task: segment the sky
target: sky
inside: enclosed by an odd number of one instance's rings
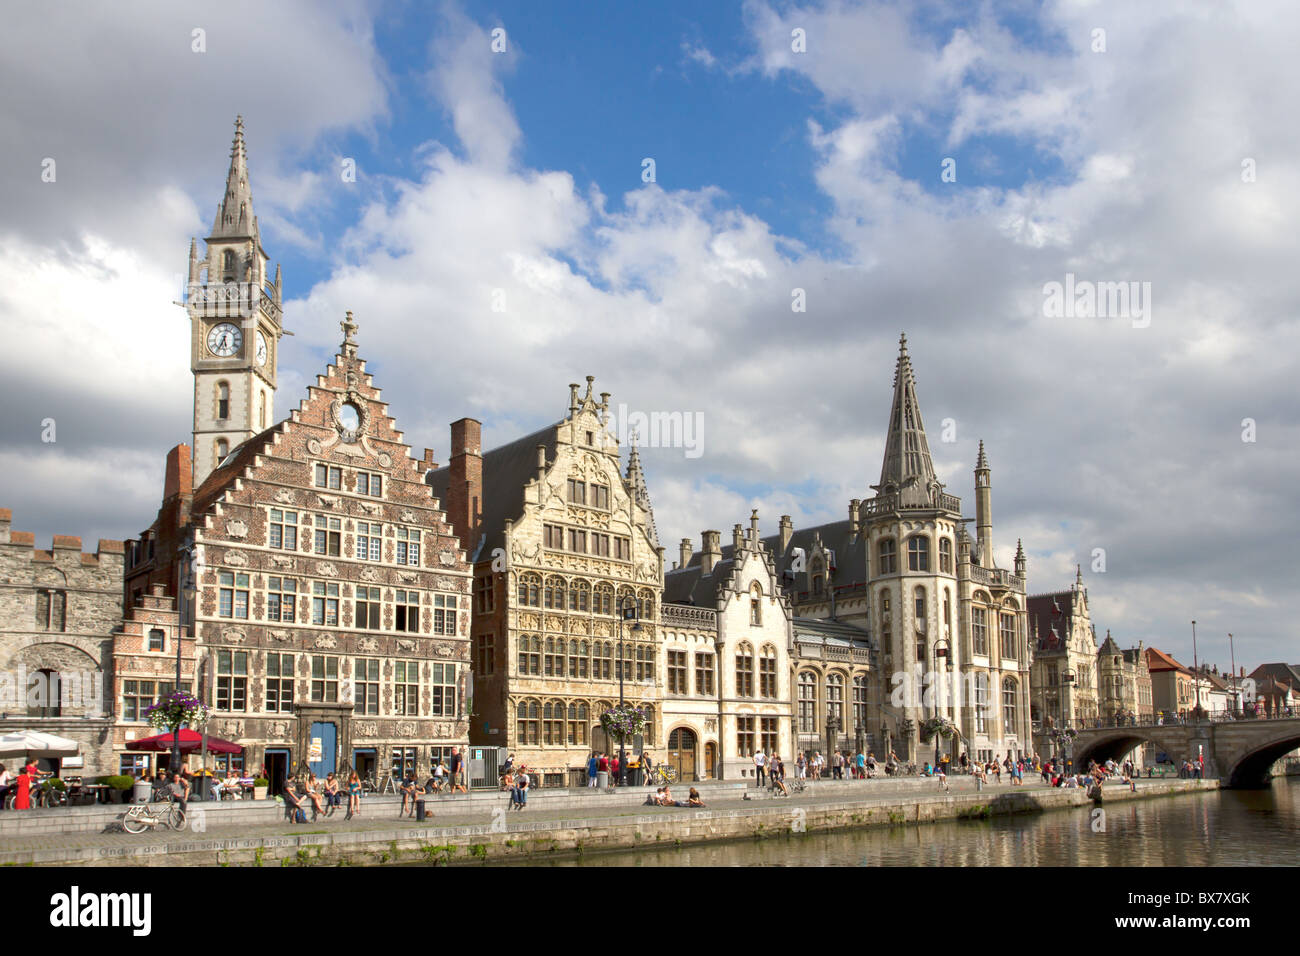
[[[337,349],[344,310],[355,312],[361,353],[410,444],[446,462],[450,421],[478,417],[489,448],[564,417],[570,384],[592,374],[618,416],[678,413],[695,426],[690,441],[643,441],[642,457],[668,561],[679,539],[744,521],[757,507],[765,535],[788,513],[797,527],[837,520],[878,481],[900,332],[906,332],[936,470],[973,517],[973,464],[982,438],[992,467],[995,555],[1004,568],[1023,539],[1032,594],[1067,588],[1080,564],[1099,636],[1156,645],[1191,661],[1191,620],[1197,620],[1199,658],[1228,667],[1230,631],[1238,663],[1296,659],[1290,609],[1297,584],[1297,325],[1300,183],[1300,9],[1287,2],[780,2],[627,4],[139,2],[124,11],[89,2],[10,9],[0,47],[0,323],[12,344],[0,352],[0,504],[46,548],[53,533],[121,539],[139,535],[157,513],[166,449],[191,439],[192,387],[182,290],[190,239],[207,235],[224,186],[235,114],[244,116],[254,206],[268,254],[283,266],[285,303],[276,416],[286,416]]]

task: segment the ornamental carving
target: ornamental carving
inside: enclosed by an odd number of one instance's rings
[[[433,649],[436,654],[440,656],[448,657],[453,655],[455,650],[452,644],[440,642],[435,644]]]
[[[399,639],[396,643],[398,649],[402,651],[413,652],[416,650],[416,642],[413,640]]]
[[[321,508],[339,509],[340,504],[340,496],[330,495],[316,494]]]
[[[310,438],[307,443],[307,448],[310,454],[318,456],[322,453],[322,446],[319,440],[315,438]]]
[[[222,639],[229,643],[242,644],[246,638],[245,632],[241,629],[237,628],[228,628],[222,631]]]
[[[283,570],[292,570],[296,564],[292,557],[279,555],[273,555],[271,560],[275,568]]]
[[[365,737],[373,737],[377,736],[378,730],[377,722],[367,721],[354,723],[354,725],[358,736]]]
[[[282,504],[292,504],[295,500],[295,495],[292,489],[286,488],[281,488],[275,492],[273,496],[274,500]]]
[[[230,537],[240,539],[246,538],[248,533],[248,527],[246,523],[239,519],[234,519],[226,522],[226,532]]]
[[[286,630],[270,630],[268,633],[271,638],[276,641],[281,643],[289,641],[292,636],[291,632]]]
[[[358,650],[365,653],[375,653],[378,649],[378,642],[375,638],[369,637],[358,639],[357,646]]]
[[[417,731],[417,725],[411,722],[399,722],[395,728],[396,735],[400,737],[412,737],[416,735]]]
[[[244,732],[244,721],[235,719],[226,719],[219,722],[217,726],[217,733],[226,738],[230,738],[243,736]]]
[[[323,562],[318,565],[318,571],[322,576],[334,578],[338,576],[338,572],[336,566],[329,562]]]
[[[386,452],[381,452],[378,456],[378,462],[381,468],[387,469],[391,468],[393,461],[392,457]]]
[[[434,589],[447,591],[458,590],[452,578],[440,575],[434,579]]]
[[[364,582],[377,583],[382,580],[382,576],[379,570],[372,566],[367,566],[362,569],[359,574],[360,580]]]
[[[539,559],[541,555],[541,546],[540,542],[533,545],[533,548],[526,548],[518,542],[512,542],[511,551],[512,562],[525,562],[536,563]]]
[[[404,509],[399,516],[401,521],[408,523],[415,523],[417,519],[416,513],[409,509]]]
[[[325,634],[317,637],[313,644],[314,647],[319,648],[331,649],[337,647],[337,639],[332,635]]]
[[[346,394],[332,402],[330,408],[334,426],[341,440],[345,443],[351,444],[355,443],[368,431],[371,420],[370,410],[367,403],[350,388]],[[342,409],[345,404],[351,404],[357,412],[358,420],[355,428],[348,428],[342,420]]]
[[[233,567],[248,567],[248,557],[243,551],[233,550],[225,554],[223,563]]]
[[[267,723],[266,728],[267,737],[281,739],[288,738],[290,731],[290,722],[281,720],[275,720]]]
[[[454,553],[451,549],[443,549],[439,554],[439,562],[444,566],[454,566],[456,563],[456,557]]]
[[[433,725],[433,733],[435,737],[442,738],[451,738],[454,734],[454,724],[449,722],[438,722]]]
[[[401,581],[408,584],[416,584],[419,580],[419,574],[415,572],[410,572],[403,571],[398,572],[398,576]]]
[[[717,732],[717,718],[707,717],[705,719],[705,728],[706,732]]]
[[[381,506],[379,504],[370,502],[361,502],[360,507],[364,513],[374,516],[379,514],[381,510]]]

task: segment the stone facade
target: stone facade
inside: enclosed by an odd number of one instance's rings
[[[357,350],[350,312],[340,352],[287,420],[246,441],[192,493],[175,474],[167,479],[189,506],[174,509],[165,500],[159,522],[181,512],[190,515],[172,551],[159,550],[128,573],[127,590],[180,579],[194,588],[193,599],[182,602],[182,619],[197,637],[200,695],[214,711],[210,731],[244,746],[249,768],[267,764],[272,776],[310,764],[315,769],[428,772],[431,761],[468,742],[470,570],[459,543],[422,478],[430,459],[414,460]],[[158,523],[145,537],[156,541],[164,536]]]
[[[1076,569],[1076,582],[1069,590],[1033,596],[1029,599],[1030,628],[1035,638],[1033,664],[1031,672],[1032,701],[1039,753],[1053,753],[1056,749],[1049,739],[1052,731],[1067,726],[1076,727],[1101,715],[1097,680],[1098,650],[1094,626],[1091,621],[1088,593],[1082,582],[1081,569]]]
[[[90,775],[116,772],[109,738],[110,672],[114,632],[121,624],[124,545],[119,541],[100,540],[95,553],[83,553],[80,537],[55,535],[50,550],[36,550],[33,534],[11,530],[12,515],[9,509],[0,509],[0,670],[5,698],[0,719],[0,732],[35,729],[78,741],[84,765],[79,772]]]
[[[485,454],[480,451],[481,423],[467,418],[453,424],[450,465],[430,472],[426,480],[447,504],[449,518],[463,540],[474,546],[475,606],[472,631],[475,649],[473,744],[509,748],[520,762],[540,771],[558,773],[582,767],[591,749],[617,750],[599,727],[599,715],[619,701],[619,652],[622,647],[626,669],[622,689],[624,699],[651,712],[650,727],[627,749],[656,748],[665,740],[659,696],[663,682],[659,608],[663,585],[663,563],[637,462],[630,457],[627,475],[621,474],[618,442],[607,432],[608,392],[595,398],[589,376],[586,395],[580,399],[577,385],[570,386],[569,414],[561,421]]]
[[[1142,641],[1136,648],[1121,649],[1108,632],[1098,652],[1097,665],[1100,716],[1104,718],[1135,718],[1139,722],[1154,715],[1151,677]]]

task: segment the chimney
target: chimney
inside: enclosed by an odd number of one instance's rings
[[[861,499],[855,498],[849,502],[849,524],[851,533],[855,535],[859,532],[860,522],[859,516]]]
[[[10,539],[12,516],[11,510],[7,508],[0,508],[0,543],[8,543]]]
[[[472,559],[478,544],[482,506],[481,422],[470,418],[464,418],[450,424],[451,439],[448,484],[443,507],[463,549]],[[426,459],[431,460],[432,450],[426,450]]]
[[[691,539],[687,538],[682,538],[679,547],[679,567],[684,568],[689,565],[693,552],[693,547]]]
[[[793,534],[791,517],[788,515],[781,515],[779,524],[780,546],[780,555],[785,555]]]
[[[710,575],[714,566],[720,558],[720,531],[714,530],[707,530],[702,532],[702,540],[701,565],[703,573]]]
[[[760,541],[758,509],[751,509],[750,529],[749,536],[756,550]]]
[[[437,469],[437,465],[434,459],[434,453],[433,449],[425,447],[422,462],[424,473]]]
[[[537,457],[538,479],[544,478],[546,470],[546,445],[540,443],[536,446],[537,452]]]
[[[193,493],[193,476],[191,450],[187,444],[178,444],[167,453],[165,471],[164,502],[179,495],[185,498],[191,497]]]
[[[743,549],[743,533],[741,523],[736,523],[733,528],[733,548],[736,553]]]

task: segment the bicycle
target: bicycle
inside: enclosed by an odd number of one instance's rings
[[[796,777],[785,781],[786,785],[792,793],[804,793],[808,786],[808,780]]]
[[[647,780],[647,785],[653,786],[654,785],[666,786],[676,782],[678,777],[677,771],[670,766],[660,764],[650,771]]]
[[[146,830],[161,827],[181,831],[186,825],[186,815],[175,802],[174,798],[169,797],[165,800],[166,808],[155,804],[136,804],[125,812],[122,819],[122,826],[125,831],[132,834],[139,834]]]

